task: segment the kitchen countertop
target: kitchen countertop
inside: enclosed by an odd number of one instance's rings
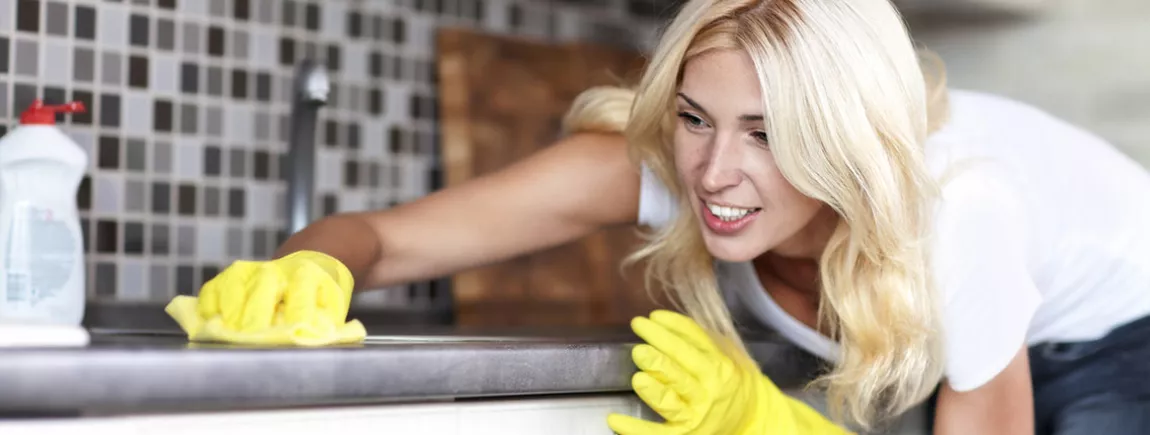
[[[174,410],[227,409],[472,399],[486,397],[617,392],[630,392],[629,380],[635,370],[628,350],[638,339],[625,328],[572,328],[552,330],[464,330],[456,328],[420,326],[369,331],[369,338],[360,345],[311,348],[279,348],[190,343],[176,331],[122,331],[93,329],[91,345],[83,348],[59,349],[0,349],[0,415],[69,415]],[[817,363],[814,358],[773,335],[748,336],[748,344],[768,375],[783,389],[800,387],[813,376]]]

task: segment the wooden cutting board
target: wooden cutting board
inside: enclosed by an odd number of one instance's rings
[[[555,44],[444,27],[437,34],[440,107],[445,186],[449,187],[500,169],[558,140],[561,118],[578,93],[593,85],[634,83],[645,60],[636,52],[588,44]],[[548,325],[625,325],[634,315],[647,313],[656,306],[642,285],[642,264],[620,271],[621,260],[640,244],[634,228],[604,230],[567,245],[457,274],[451,278],[458,322],[465,325],[497,326]]]

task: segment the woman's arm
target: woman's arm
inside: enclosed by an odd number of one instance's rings
[[[335,215],[319,220],[292,236],[277,250],[276,258],[302,249],[323,252],[340,260],[353,272],[357,288],[376,288],[412,281],[430,279],[574,241],[603,227],[636,222],[639,197],[639,172],[628,159],[624,139],[619,135],[576,134],[505,168],[391,209]]]
[[[936,417],[934,423],[934,433],[938,435],[982,434],[989,435],[1030,435],[1034,433],[1033,397],[1027,349],[1024,345],[1005,369],[990,381],[976,389],[966,392],[956,392],[944,381],[938,396]]]

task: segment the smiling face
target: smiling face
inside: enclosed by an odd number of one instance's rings
[[[685,65],[676,105],[678,118],[674,136],[675,157],[680,179],[701,224],[704,241],[711,254],[724,261],[748,261],[770,250],[785,256],[818,257],[833,225],[833,213],[819,201],[803,195],[786,180],[775,163],[763,118],[763,100],[757,75],[750,58],[741,50],[713,50],[691,58]]]

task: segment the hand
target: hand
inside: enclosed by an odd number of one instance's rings
[[[360,323],[345,324],[354,284],[350,271],[336,259],[325,254],[312,251],[300,251],[272,261],[236,261],[202,287],[198,298],[178,297],[168,306],[168,311],[194,340],[198,338],[213,340],[274,344],[323,344],[335,341],[350,341],[363,334]]]
[[[656,310],[649,318],[637,317],[632,322],[632,328],[647,344],[640,344],[633,349],[632,356],[640,371],[633,376],[632,385],[637,395],[666,421],[657,423],[617,414],[608,416],[608,426],[619,435],[675,435],[679,434],[724,435],[770,434],[775,435],[806,433],[847,434],[845,430],[834,425],[806,405],[783,394],[757,367],[748,357],[733,359],[720,349],[705,331],[690,318],[670,311]]]

